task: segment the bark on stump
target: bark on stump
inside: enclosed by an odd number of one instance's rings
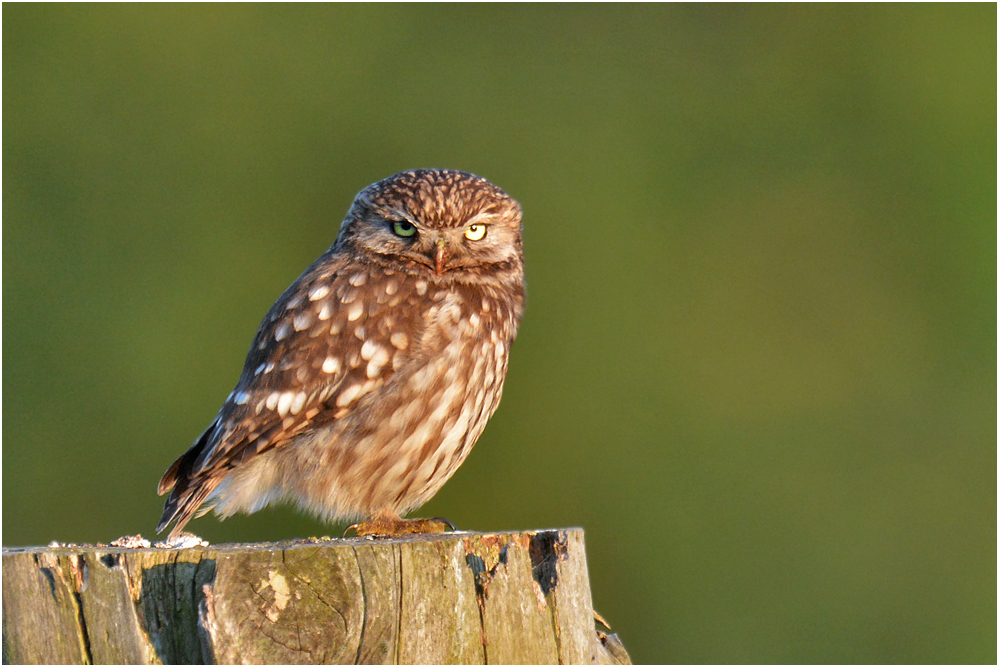
[[[596,631],[581,528],[513,533],[455,533],[384,540],[358,538],[219,545],[182,549],[81,546],[3,549],[3,663],[394,663],[399,664],[628,663],[628,657],[616,636]]]

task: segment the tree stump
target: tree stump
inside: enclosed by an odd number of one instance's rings
[[[352,663],[441,664],[628,663],[628,657],[616,636],[596,631],[581,528],[513,533],[451,533],[392,539],[314,539],[261,544],[229,544],[180,549],[77,546],[3,549],[3,658],[5,663],[117,664],[122,663]]]

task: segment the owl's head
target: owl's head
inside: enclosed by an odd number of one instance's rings
[[[486,275],[506,277],[519,281],[523,275],[521,236],[521,213],[519,205],[501,189],[482,178],[465,172],[450,170],[422,169],[400,173],[367,187],[359,193],[341,227],[336,247],[363,255],[374,262],[428,277],[436,282],[469,281]]]

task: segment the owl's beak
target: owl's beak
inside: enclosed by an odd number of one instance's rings
[[[445,246],[445,239],[438,239],[435,254],[435,264],[436,274],[440,277],[443,273],[445,264],[448,258]]]

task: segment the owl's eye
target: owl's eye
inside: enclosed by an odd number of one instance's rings
[[[486,225],[480,224],[473,224],[468,227],[465,232],[465,237],[470,240],[475,241],[483,239],[486,233]]]
[[[406,238],[414,236],[417,231],[415,226],[409,222],[405,221],[392,221],[392,230],[397,236]]]

